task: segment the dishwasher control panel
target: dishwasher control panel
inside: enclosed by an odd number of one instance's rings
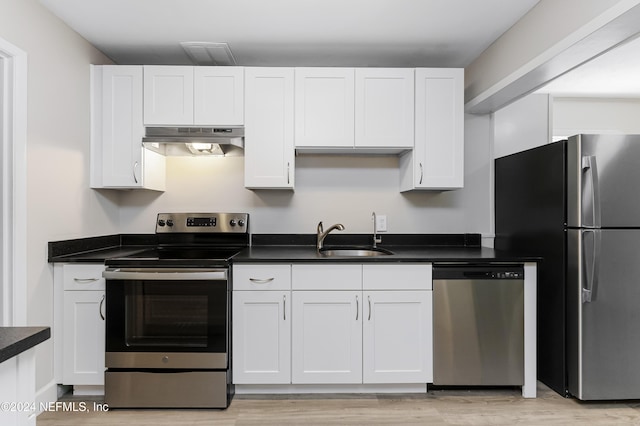
[[[492,272],[491,274],[491,278],[502,279],[523,279],[523,273],[521,272]]]
[[[471,279],[475,280],[494,279],[501,279],[524,280],[524,268],[520,265],[442,265],[436,264],[433,268],[433,279]]]

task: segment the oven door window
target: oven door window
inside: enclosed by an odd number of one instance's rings
[[[214,352],[225,352],[227,348],[228,295],[226,282],[196,281],[178,281],[128,280],[116,282],[108,288],[107,308],[108,312],[107,329],[108,341],[116,342],[112,350],[141,351],[160,351],[187,352],[191,351]],[[112,297],[114,292],[120,293],[120,297]]]

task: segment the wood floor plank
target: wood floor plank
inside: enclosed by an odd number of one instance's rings
[[[530,425],[540,426],[588,424],[593,425],[640,425],[640,401],[584,403],[561,396],[539,383],[537,399],[523,399],[518,389],[449,390],[430,390],[424,394],[392,395],[237,395],[227,410],[192,409],[180,410],[162,409],[113,409],[106,412],[91,411],[94,402],[101,403],[101,398],[62,397],[64,401],[85,402],[90,412],[75,412],[60,410],[42,413],[37,419],[37,426],[62,426],[89,425],[102,426],[120,424],[131,426],[153,426],[176,425],[194,426],[213,425],[328,425],[332,424],[349,425]]]

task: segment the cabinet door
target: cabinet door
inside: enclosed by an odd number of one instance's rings
[[[290,317],[290,291],[233,291],[233,384],[287,384],[291,382],[291,366],[290,362],[291,354]]]
[[[341,383],[347,384],[362,383],[362,293],[358,291],[292,291],[293,309],[292,315],[295,319],[292,328],[292,384],[306,384]]]
[[[245,68],[245,187],[257,189],[294,189],[294,68],[257,68]]]
[[[105,353],[104,291],[64,291],[64,303],[63,384],[72,385],[104,385]]]
[[[354,68],[295,68],[295,147],[343,147],[354,148]]]
[[[431,307],[432,299],[430,291],[373,291],[364,293],[363,332],[363,383],[425,383],[432,382],[432,326]]]
[[[188,66],[144,66],[144,124],[161,126],[190,125],[194,124],[194,67]]]
[[[92,158],[96,162],[101,162],[102,174],[102,182],[96,187],[124,187],[129,188],[142,187],[143,183],[142,174],[142,147],[141,143],[144,132],[142,118],[143,105],[142,100],[142,66],[102,66],[102,112],[101,116],[102,132],[102,156]]]
[[[463,86],[463,69],[416,69],[416,103],[414,164],[413,183],[416,188],[439,189],[463,188],[464,145]]]
[[[355,147],[380,147],[413,148],[414,144],[414,70],[398,68],[358,68],[355,72]]]
[[[244,121],[244,72],[242,67],[215,67],[202,66],[194,68],[194,125],[242,125]]]

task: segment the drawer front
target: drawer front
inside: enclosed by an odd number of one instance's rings
[[[269,265],[243,265],[233,265],[233,290],[291,290],[291,265],[287,264]]]
[[[101,274],[105,269],[104,264],[65,264],[63,267],[63,272],[64,290],[105,290],[105,281]]]
[[[300,265],[294,264],[292,267],[292,290],[362,290],[362,264],[345,264],[319,263],[317,264],[304,264]]]
[[[364,290],[432,290],[432,267],[431,263],[408,264],[367,264],[363,265],[363,286]]]

